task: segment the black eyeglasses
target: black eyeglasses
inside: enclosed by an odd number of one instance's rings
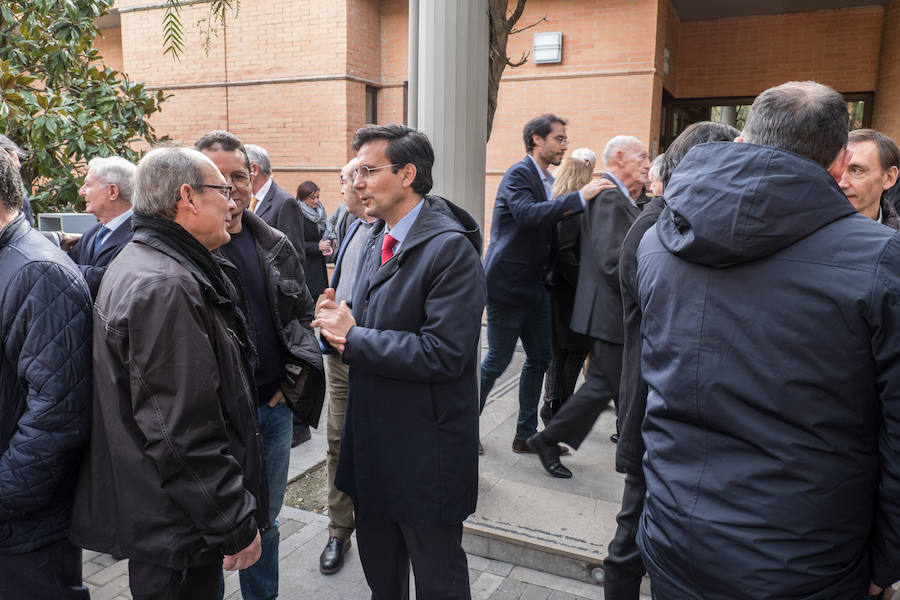
[[[230,195],[233,188],[231,185],[209,184],[204,183],[197,187],[213,188],[217,190],[221,195],[227,199],[230,198]]]

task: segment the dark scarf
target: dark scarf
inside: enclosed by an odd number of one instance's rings
[[[244,359],[249,366],[254,363],[254,350],[249,334],[246,316],[241,309],[241,303],[238,289],[221,268],[210,251],[205,248],[196,238],[174,221],[158,217],[134,213],[132,222],[136,240],[146,243],[166,253],[197,277],[205,299],[219,310],[225,320],[227,326],[235,335]]]

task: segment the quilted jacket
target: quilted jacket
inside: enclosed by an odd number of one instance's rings
[[[31,551],[64,538],[69,525],[77,463],[89,435],[92,382],[91,359],[91,300],[87,286],[73,262],[32,228],[21,213],[14,221],[0,231],[0,384],[0,555],[18,554]]]

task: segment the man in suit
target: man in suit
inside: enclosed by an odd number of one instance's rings
[[[481,232],[473,217],[450,202],[429,194],[434,153],[426,136],[408,127],[392,125],[363,127],[353,137],[358,161],[354,181],[368,216],[380,218],[366,244],[353,295],[353,313],[345,302],[335,303],[335,291],[329,288],[317,307],[318,321],[326,340],[338,350],[350,368],[347,411],[335,485],[354,499],[360,559],[375,600],[409,598],[409,561],[414,569],[418,598],[470,599],[467,563],[461,544],[462,521],[474,511],[477,495],[477,359],[481,317],[485,299],[485,281],[480,262]]]
[[[304,243],[302,216],[298,202],[295,197],[278,186],[272,178],[271,163],[267,150],[257,145],[245,144],[250,162],[251,187],[253,195],[249,209],[271,226],[285,234],[302,259]]]
[[[583,211],[585,204],[597,195],[604,184],[594,179],[580,190],[558,198],[552,196],[553,177],[547,170],[550,165],[559,165],[568,145],[564,120],[551,113],[530,120],[524,127],[523,135],[527,156],[507,171],[500,184],[494,206],[490,245],[484,262],[487,281],[487,320],[488,352],[481,365],[480,408],[483,410],[489,392],[512,358],[517,339],[521,339],[526,355],[519,382],[519,411],[516,431],[512,446],[514,452],[530,452],[526,441],[537,429],[537,407],[544,375],[551,359],[551,307],[545,281],[558,245],[555,223],[567,216]]]
[[[597,418],[609,401],[617,399],[622,363],[622,345],[624,341],[622,299],[619,281],[619,254],[625,235],[640,211],[632,197],[632,190],[639,190],[646,181],[650,166],[649,153],[640,140],[631,136],[616,136],[609,141],[603,154],[608,170],[604,176],[617,186],[601,192],[582,217],[581,260],[571,326],[574,331],[588,335],[594,340],[585,383],[563,406],[542,432],[532,435],[527,442],[538,455],[545,469],[554,477],[567,478],[572,476],[571,471],[560,463],[558,442],[565,442],[577,449],[587,436]]]
[[[304,255],[303,217],[297,200],[289,193],[278,186],[271,177],[271,162],[267,151],[262,147],[247,143],[245,147],[250,163],[250,171],[252,196],[249,210],[257,215],[268,225],[284,233],[297,252],[302,264]],[[294,415],[292,444],[293,448],[310,439],[309,426]]]
[[[344,555],[350,547],[350,537],[355,527],[352,498],[334,486],[346,410],[349,367],[327,342],[323,342],[323,353],[329,397],[327,423],[327,450],[326,459],[329,488],[328,495],[329,539],[321,554],[319,567],[322,574],[334,574],[342,568]],[[353,175],[357,162],[355,157],[341,171],[341,192],[344,197],[348,213],[353,219],[347,230],[337,255],[334,272],[329,287],[334,289],[336,303],[344,301],[351,303],[359,262],[377,219],[366,215],[359,193],[353,186]]]
[[[132,238],[131,218],[133,213],[131,203],[134,186],[135,165],[120,157],[98,158],[89,161],[89,169],[79,193],[85,200],[87,213],[94,214],[100,222],[87,230],[68,252],[70,257],[76,262],[88,284],[92,297],[96,298],[102,278],[109,264]]]

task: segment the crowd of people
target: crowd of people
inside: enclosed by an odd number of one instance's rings
[[[609,600],[637,600],[643,575],[649,572],[654,598],[884,598],[900,575],[900,341],[900,219],[894,204],[900,153],[891,138],[871,129],[852,131],[841,94],[815,82],[791,82],[766,90],[755,99],[742,131],[713,121],[692,124],[653,162],[647,144],[632,135],[614,135],[602,151],[603,175],[594,178],[598,155],[586,147],[568,151],[567,121],[550,113],[530,120],[522,130],[526,156],[507,170],[496,194],[489,246],[482,262],[482,233],[475,218],[448,199],[431,194],[434,152],[425,134],[400,125],[364,126],[353,137],[354,156],[340,171],[342,205],[329,218],[313,181],[302,182],[294,197],[274,183],[268,153],[226,131],[209,131],[190,148],[166,145],[148,151],[137,166],[117,157],[92,159],[80,192],[98,223],[81,235],[33,230],[18,169],[23,151],[0,136],[0,316],[0,598],[89,598],[80,578],[82,547],[126,559],[134,599],[221,599],[224,570],[237,570],[244,599],[278,597],[279,513],[284,499],[291,447],[308,439],[329,395],[326,415],[329,537],[318,564],[323,575],[341,570],[354,530],[363,571],[375,599],[408,598],[411,565],[418,598],[471,598],[461,523],[476,510],[479,453],[478,417],[520,340],[525,352],[512,452],[534,454],[551,477],[573,478],[562,457],[581,446],[604,409],[616,410],[616,468],[626,476],[622,505],[604,563],[604,593]],[[488,350],[479,367],[479,337],[486,308]]]

